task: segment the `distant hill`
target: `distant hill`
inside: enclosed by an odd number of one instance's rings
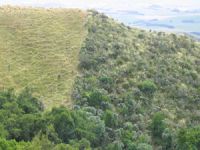
[[[86,33],[84,27],[86,12],[73,9],[41,9],[9,7],[1,7],[0,10],[0,88],[13,88],[19,92],[26,87],[31,88],[35,96],[43,100],[44,104],[49,108],[62,104],[67,104],[71,103],[70,99],[71,89],[75,78],[77,74],[78,54]]]

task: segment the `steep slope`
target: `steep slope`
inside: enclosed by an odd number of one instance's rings
[[[121,145],[123,149],[129,149],[133,143],[139,147],[138,143],[146,143],[154,146],[156,150],[160,145],[164,149],[174,149],[176,144],[172,142],[177,141],[177,135],[179,128],[192,127],[200,123],[200,55],[200,43],[186,36],[157,32],[149,32],[127,27],[114,21],[106,16],[92,11],[89,16],[88,27],[88,35],[84,45],[81,50],[80,57],[80,69],[82,74],[76,81],[73,97],[78,104],[87,110],[94,113],[104,119],[107,129],[108,136],[106,142]],[[164,138],[169,138],[168,141]]]
[[[19,92],[26,87],[31,88],[35,96],[43,100],[44,104],[49,108],[62,104],[70,104],[71,87],[77,74],[78,54],[86,33],[84,27],[86,13],[82,11],[73,9],[69,10],[65,9],[38,9],[26,8],[2,7],[0,10],[0,88],[13,88],[18,92]]]

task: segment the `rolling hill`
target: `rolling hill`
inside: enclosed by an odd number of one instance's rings
[[[31,88],[35,96],[43,100],[46,107],[50,108],[61,104],[68,105],[72,102],[70,96],[73,83],[77,74],[78,56],[81,46],[86,34],[84,27],[86,12],[78,10],[54,9],[43,9],[8,7],[10,6],[0,8],[0,80],[0,89],[13,88],[18,92],[22,91],[25,87]]]

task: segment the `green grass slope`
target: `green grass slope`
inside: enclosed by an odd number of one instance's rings
[[[40,9],[24,8],[2,7],[0,10],[0,88],[14,88],[19,92],[26,87],[32,88],[35,96],[43,100],[44,104],[49,108],[63,104],[70,104],[71,87],[77,74],[78,54],[86,33],[84,27],[85,17],[86,13],[79,10],[55,9]]]

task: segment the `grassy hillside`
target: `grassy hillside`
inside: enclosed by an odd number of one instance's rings
[[[84,27],[85,17],[86,13],[79,10],[53,9],[42,9],[22,8],[4,7],[0,9],[0,88],[13,88],[18,92],[27,87],[31,88],[33,91],[35,96],[43,100],[44,104],[50,108],[62,104],[67,104],[71,103],[70,100],[71,89],[75,78],[77,74],[78,54],[86,33]]]

